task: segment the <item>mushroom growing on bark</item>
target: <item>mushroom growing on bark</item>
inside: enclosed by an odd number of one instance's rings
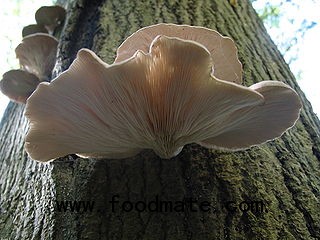
[[[48,34],[40,33],[36,33],[23,38],[22,42],[15,48],[16,56],[19,60],[22,69],[34,74],[42,81],[48,81],[51,75],[55,63],[58,41],[53,37]]]
[[[22,103],[25,103],[27,99],[33,92],[36,88],[40,82],[38,78],[35,75],[22,70],[11,70],[3,74],[3,78],[0,82],[0,89],[2,93],[10,98],[11,100]]]
[[[184,145],[195,142],[210,148],[243,149],[278,137],[294,124],[298,117],[301,105],[298,95],[292,88],[280,82],[269,81],[256,84],[248,88],[231,82],[217,79],[212,73],[214,53],[209,51],[210,47],[194,41],[164,36],[158,36],[150,43],[149,52],[138,51],[130,58],[111,65],[106,64],[90,50],[84,49],[79,51],[77,57],[67,70],[50,83],[41,83],[37,89],[28,100],[25,113],[30,123],[30,128],[26,138],[26,149],[31,158],[40,161],[47,161],[73,153],[88,157],[123,158],[133,156],[143,149],[153,149],[156,154],[162,158],[170,158],[176,156],[182,149]]]
[[[45,26],[46,29],[52,34],[54,31],[56,27],[60,26],[64,22],[66,15],[66,11],[63,7],[59,6],[55,5],[57,6],[44,6],[39,8],[36,12],[35,17],[37,24]]]
[[[25,37],[32,34],[39,33],[48,33],[47,29],[44,26],[36,24],[30,24],[32,25],[25,26],[22,31],[22,37]]]

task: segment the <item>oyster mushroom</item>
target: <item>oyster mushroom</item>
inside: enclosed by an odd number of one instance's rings
[[[263,103],[257,106],[251,106],[240,109],[234,113],[224,121],[224,127],[219,134],[197,143],[203,146],[210,148],[218,148],[234,150],[244,149],[267,141],[281,136],[287,129],[294,125],[299,116],[299,112],[302,106],[299,98],[296,92],[290,87],[282,82],[274,81],[263,81],[248,87],[251,89],[261,94],[264,98]]]
[[[34,74],[42,81],[48,81],[49,79],[55,63],[58,41],[53,37],[48,34],[40,33],[36,33],[23,38],[22,42],[15,48],[16,56],[19,60],[22,69]]]
[[[12,100],[17,102],[24,103],[25,103],[27,99],[34,91],[40,82],[38,78],[35,75],[22,70],[11,70],[3,74],[3,78],[0,82],[0,88],[1,92]]]
[[[57,6],[44,6],[39,8],[36,12],[35,17],[37,24],[45,26],[46,29],[52,34],[56,28],[56,27],[60,26],[64,22],[66,15],[66,11],[63,7],[59,6],[55,5]]]
[[[211,53],[213,62],[213,75],[220,79],[233,82],[240,84],[242,83],[242,65],[238,59],[236,46],[231,38],[225,37],[216,31],[206,28],[197,26],[181,25],[161,23],[159,24],[153,25],[140,29],[127,38],[120,46],[117,50],[117,54],[115,62],[120,62],[134,55],[137,50],[140,50],[144,52],[148,52],[151,43],[157,35],[164,35],[170,37],[175,37],[186,40],[191,40],[201,44]]]
[[[301,105],[298,96],[294,90],[284,84],[270,81],[247,87],[218,79],[212,75],[212,56],[206,47],[196,42],[163,36],[157,36],[152,43],[147,54],[139,50],[129,59],[109,66],[91,51],[86,49],[80,50],[75,60],[67,70],[50,83],[42,83],[27,101],[25,114],[31,123],[26,139],[25,147],[31,158],[40,161],[47,161],[72,153],[87,157],[121,158],[133,156],[143,149],[152,149],[161,158],[170,158],[176,156],[186,144],[196,142],[205,146],[232,149],[246,148],[252,145],[259,144],[279,136],[294,124],[298,117]],[[232,135],[242,133],[233,142]],[[269,131],[272,127],[276,131]],[[254,136],[254,132],[260,137]]]
[[[44,26],[36,24],[30,24],[32,25],[25,26],[22,31],[22,37],[25,37],[32,34],[39,33],[48,33],[47,29]]]

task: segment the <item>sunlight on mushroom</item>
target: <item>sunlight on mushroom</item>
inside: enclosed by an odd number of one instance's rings
[[[159,35],[162,35],[170,37],[175,37],[186,40],[191,40],[201,44],[210,52],[213,62],[213,75],[217,78],[241,84],[242,82],[242,66],[237,55],[237,49],[232,39],[223,36],[215,30],[197,26],[181,25],[162,23],[140,29],[127,38],[120,46],[117,51],[117,56],[115,62],[118,62],[130,58],[138,49],[144,52],[148,52],[150,46],[155,37]]]
[[[51,73],[55,64],[58,41],[53,37],[48,34],[40,33],[29,35],[23,39],[21,43],[15,48],[16,56],[19,60],[22,69],[34,74],[42,81],[47,81],[50,79]]]
[[[162,158],[170,158],[178,155],[184,145],[195,142],[211,148],[240,149],[265,142],[279,136],[294,124],[298,117],[301,106],[299,98],[295,91],[283,83],[272,81],[258,83],[248,88],[231,82],[217,79],[212,73],[214,52],[209,52],[210,48],[194,41],[164,36],[158,36],[150,43],[149,52],[138,51],[129,59],[110,65],[106,64],[90,50],[84,49],[79,51],[77,57],[68,69],[50,83],[42,83],[27,101],[25,114],[30,122],[30,128],[26,138],[26,150],[31,158],[40,161],[47,161],[73,153],[86,157],[123,158],[136,155],[143,149],[151,149]]]

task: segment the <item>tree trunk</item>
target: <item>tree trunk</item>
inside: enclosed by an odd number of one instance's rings
[[[74,154],[47,164],[38,163],[28,158],[23,148],[25,134],[27,130],[27,122],[23,115],[24,107],[10,102],[0,125],[0,180],[1,198],[0,239],[188,239],[320,239],[320,123],[281,55],[271,40],[252,7],[247,1],[240,1],[235,7],[225,0],[142,0],[138,1],[118,0],[69,0],[60,2],[68,8],[68,18],[62,33],[55,75],[68,68],[80,48],[90,48],[108,63],[113,63],[116,49],[127,36],[141,27],[161,22],[197,25],[215,29],[221,33],[234,39],[239,51],[239,56],[244,68],[244,79],[247,86],[262,80],[281,80],[293,87],[300,95],[304,106],[298,123],[280,138],[250,149],[233,153],[206,149],[194,144],[186,146],[178,156],[169,160],[160,159],[149,149],[130,159],[112,160],[81,159]],[[91,201],[93,209],[76,211],[59,209],[64,201]],[[150,209],[143,211],[144,203],[149,203]],[[112,199],[118,201],[112,210]],[[190,199],[194,202],[190,207]]]

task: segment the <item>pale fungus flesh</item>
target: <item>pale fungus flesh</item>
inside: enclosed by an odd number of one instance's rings
[[[27,101],[25,114],[31,124],[26,139],[26,150],[32,159],[44,162],[73,153],[86,157],[123,158],[134,156],[143,149],[151,149],[162,158],[170,158],[178,155],[184,145],[195,142],[211,148],[241,149],[265,142],[279,136],[294,124],[299,115],[301,105],[297,94],[293,89],[282,83],[271,81],[256,84],[248,88],[231,82],[217,79],[212,73],[213,59],[212,54],[207,47],[197,42],[173,37],[158,36],[150,43],[149,52],[138,51],[128,59],[109,65],[105,63],[89,49],[79,50],[77,57],[68,69],[50,83],[42,83]],[[232,134],[243,134],[235,136],[232,140]],[[259,136],[253,135],[256,130]],[[294,102],[291,107],[289,102]],[[269,129],[274,127],[274,131]]]
[[[115,62],[119,62],[129,58],[129,57],[133,56],[136,51],[140,50],[147,53],[152,42],[156,36],[161,35],[172,37],[176,37],[181,39],[194,41],[202,45],[210,52],[213,62],[213,74],[216,78],[241,84],[242,82],[242,65],[238,58],[236,46],[231,38],[222,36],[219,32],[204,27],[184,25],[180,25],[165,23],[158,24],[145,27],[135,32],[124,41],[117,50],[117,54]]]
[[[244,149],[281,136],[287,129],[294,125],[299,116],[299,113],[302,106],[299,98],[296,92],[290,87],[282,82],[274,81],[263,81],[248,87],[264,96],[264,102],[260,105],[243,108],[235,112],[224,121],[224,127],[218,135],[199,142],[200,145],[210,148],[218,148],[232,150]]]

